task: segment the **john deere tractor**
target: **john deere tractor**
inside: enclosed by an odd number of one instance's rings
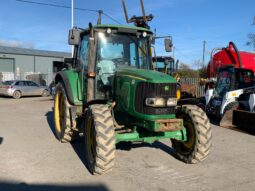
[[[170,139],[173,147],[181,160],[187,163],[196,163],[202,161],[208,156],[211,145],[211,132],[210,125],[205,113],[199,107],[186,105],[177,108],[177,81],[169,75],[152,70],[151,42],[153,34],[148,28],[147,22],[153,17],[143,15],[143,17],[132,17],[137,26],[104,25],[100,24],[96,25],[89,24],[87,29],[72,28],[69,32],[69,44],[75,46],[73,58],[64,59],[69,68],[58,73],[54,79],[57,84],[55,89],[54,108],[55,130],[57,138],[62,142],[74,141],[82,130],[84,137],[87,169],[93,174],[103,174],[111,170],[114,164],[116,144],[120,142],[142,142],[151,143],[163,139]],[[166,47],[170,45],[166,42]]]

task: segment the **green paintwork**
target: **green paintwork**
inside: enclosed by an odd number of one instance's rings
[[[65,79],[69,82],[64,84],[66,85],[65,86],[69,86],[69,89],[72,91],[68,93],[73,100],[74,101],[74,105],[82,105],[85,99],[84,95],[85,96],[84,92],[85,88],[84,87],[84,83],[81,79],[80,74],[74,70],[65,70],[60,72],[56,75],[56,79],[62,80]],[[67,90],[68,87],[66,87]]]
[[[132,133],[125,133],[121,134],[115,133],[115,140],[116,144],[120,142],[127,141],[140,141],[148,143],[152,143],[158,140],[162,139],[166,139],[166,138],[170,139],[174,139],[182,141],[187,141],[187,135],[186,130],[184,127],[183,129],[178,131],[160,132],[154,132],[142,131],[138,132],[135,128]]]
[[[176,83],[176,80],[172,77],[168,75],[155,71],[142,69],[132,68],[119,68],[116,72],[114,81],[114,85],[113,89],[114,97],[117,104],[114,110],[114,116],[116,120],[119,124],[124,124],[128,128],[134,130],[130,133],[119,134],[115,133],[116,143],[123,141],[141,141],[149,143],[152,143],[157,140],[167,138],[180,140],[185,141],[187,138],[186,133],[186,129],[184,128],[181,130],[175,131],[157,132],[160,126],[157,120],[164,119],[172,119],[176,118],[175,114],[151,115],[139,113],[135,111],[135,93],[138,83],[142,82],[155,83]],[[86,96],[87,88],[86,84],[85,75],[82,73],[75,69],[66,70],[60,72],[62,76],[65,76],[65,85],[69,86],[68,92],[73,99],[75,105],[83,106],[86,102]],[[145,31],[149,34],[153,33],[149,30],[145,28],[128,26],[112,25],[97,25],[92,28],[99,29],[104,29],[109,28],[114,29],[121,28],[132,29],[141,32]],[[171,87],[165,86],[165,90],[167,90]]]
[[[168,75],[157,71],[141,69],[131,68],[126,68],[122,69],[119,69],[117,72],[117,76],[128,76],[126,77],[132,76],[137,78],[141,78],[137,80],[143,81],[146,81],[152,83],[176,83],[176,80],[172,77]]]
[[[135,107],[135,94],[136,88],[139,82],[160,83],[176,83],[176,80],[172,77],[163,73],[155,71],[140,69],[126,68],[122,68],[117,71],[116,76],[115,87],[115,91],[117,106],[115,110],[117,121],[122,124],[130,124],[145,128],[153,132],[157,131],[159,125],[155,120],[164,119],[175,119],[175,114],[161,115],[153,115],[143,114],[136,112]],[[168,87],[164,87],[167,89]]]
[[[115,111],[116,115],[115,115],[119,123],[124,124],[130,124],[145,128],[151,131],[157,131],[159,125],[155,120],[164,119],[175,119],[175,114],[161,115],[153,115],[143,114],[136,112],[135,107],[135,94],[136,88],[139,82],[162,83],[176,83],[176,80],[170,76],[156,71],[128,68],[124,68],[126,69],[121,69],[117,71],[116,75],[115,86],[115,94],[117,105]]]

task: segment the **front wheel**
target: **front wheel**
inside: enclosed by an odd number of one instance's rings
[[[209,154],[212,143],[212,133],[209,121],[205,113],[202,109],[194,105],[183,105],[180,110],[177,114],[176,113],[178,119],[179,118],[183,119],[184,127],[186,128],[187,136],[187,141],[179,141],[172,139],[172,145],[173,147],[176,151],[177,155],[180,159],[181,160],[187,163],[192,163],[192,164],[200,162],[207,158],[208,154]]]
[[[54,106],[54,115],[55,131],[56,137],[62,142],[70,142],[77,138],[79,134],[79,132],[72,129],[73,124],[71,114],[71,107],[68,101],[65,90],[64,86],[62,83],[58,83],[55,89]]]
[[[100,175],[105,173],[111,170],[114,165],[115,151],[115,133],[112,116],[110,111],[109,106],[96,104],[97,105],[91,105],[88,110],[85,117],[85,121],[84,132],[86,161],[88,170],[93,174],[97,174]]]

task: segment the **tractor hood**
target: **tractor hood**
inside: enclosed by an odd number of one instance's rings
[[[131,68],[120,68],[122,69],[118,69],[116,75],[119,76],[124,76],[136,79],[142,81],[144,81],[154,83],[176,83],[176,80],[172,77],[171,76],[157,71],[141,69]]]

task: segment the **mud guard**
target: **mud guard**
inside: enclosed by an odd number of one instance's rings
[[[74,72],[66,71],[60,71],[62,72],[58,72],[55,78],[55,83],[62,81],[64,83],[64,87],[66,91],[67,97],[68,100],[71,105],[82,105],[83,101],[82,103],[83,100],[79,100],[78,96],[79,92],[78,85],[77,86],[78,80],[78,76]]]

